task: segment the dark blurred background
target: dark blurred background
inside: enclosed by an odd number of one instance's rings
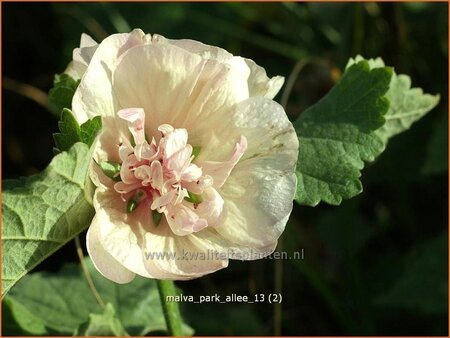
[[[176,39],[189,38],[225,48],[234,54],[250,58],[266,68],[268,74],[288,76],[298,60],[306,60],[289,100],[287,111],[292,121],[306,108],[322,97],[338,79],[349,57],[361,54],[367,58],[380,56],[399,73],[410,74],[414,84],[427,92],[441,95],[440,105],[408,131],[392,139],[386,151],[363,171],[364,193],[338,207],[323,205],[313,208],[296,206],[283,236],[283,250],[290,252],[304,250],[304,260],[231,262],[229,268],[198,280],[177,284],[186,295],[271,293],[278,289],[282,278],[282,310],[270,304],[184,304],[185,317],[198,335],[431,335],[447,335],[448,301],[447,241],[448,211],[447,159],[448,119],[448,12],[447,3],[410,3],[2,3],[2,76],[2,179],[33,174],[45,168],[53,156],[52,133],[57,131],[58,116],[48,106],[46,94],[51,87],[54,74],[62,72],[70,60],[73,48],[78,46],[81,33],[86,32],[98,41],[115,32],[127,32],[134,28]],[[69,242],[62,250],[39,266],[38,270],[56,271],[67,261],[77,261],[74,244]]]

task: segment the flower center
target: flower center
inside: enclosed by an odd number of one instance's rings
[[[118,111],[118,116],[128,121],[130,131],[133,137],[135,145],[123,144],[119,145],[119,153],[122,163],[120,169],[120,181],[114,185],[114,189],[121,194],[123,199],[127,201],[127,212],[131,214],[142,202],[149,202],[151,211],[159,213],[168,213],[169,209],[180,204],[185,200],[191,203],[195,210],[202,201],[201,194],[214,183],[211,177],[203,173],[202,169],[192,162],[201,149],[198,147],[194,147],[187,143],[188,135],[186,129],[176,129],[167,124],[160,125],[158,129],[161,133],[161,137],[158,143],[153,137],[150,143],[145,139],[144,124],[145,115],[143,110],[139,108],[130,108]],[[155,214],[154,219],[159,217]]]
[[[201,151],[201,147],[188,144],[188,133],[186,129],[180,128],[175,129],[171,125],[163,124],[157,128],[160,133],[158,141],[154,136],[149,143],[146,137],[144,128],[145,118],[145,111],[141,108],[129,108],[118,111],[118,116],[128,122],[128,127],[132,137],[131,143],[127,140],[120,144],[118,150],[121,163],[103,162],[99,164],[105,174],[116,181],[114,189],[126,203],[126,213],[133,213],[137,208],[144,207],[151,211],[154,225],[158,226],[164,215],[167,222],[174,233],[181,236],[196,232],[208,226],[216,226],[222,223],[225,214],[224,209],[224,201],[217,190],[224,184],[234,167],[238,162],[247,148],[247,141],[244,136],[236,143],[228,159],[222,162],[212,161],[204,161],[193,163]]]

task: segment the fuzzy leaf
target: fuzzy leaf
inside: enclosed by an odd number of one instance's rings
[[[410,128],[412,124],[421,118],[435,107],[439,103],[440,97],[439,95],[424,94],[422,88],[411,88],[411,80],[409,76],[401,74],[397,75],[394,71],[386,97],[390,103],[389,109],[385,116],[386,123],[375,132],[386,144],[388,139]],[[368,60],[371,69],[384,67],[384,61],[380,58]],[[350,59],[347,67],[359,61],[364,60],[360,55],[354,59]]]
[[[120,331],[119,322],[124,330],[132,336],[145,335],[151,332],[159,332],[166,331],[165,321],[155,280],[137,277],[129,284],[117,284],[106,279],[97,272],[90,259],[86,257],[84,261],[103,302],[117,310],[115,314],[109,309],[102,309],[91,292],[79,265],[73,264],[67,264],[57,273],[44,273],[40,272],[31,274],[22,279],[17,285],[4,299],[10,303],[13,310],[17,307],[27,309],[28,313],[32,314],[34,320],[32,324],[24,317],[14,318],[23,331],[30,331],[30,324],[34,327],[39,323],[48,329],[61,335],[83,334],[90,326],[90,335],[111,334],[105,326],[105,320],[108,319],[112,333],[116,334]],[[184,323],[183,327],[185,335],[191,335],[194,331]],[[102,333],[99,331],[101,322]],[[103,311],[103,315],[97,315]]]
[[[385,120],[383,116],[389,108],[388,100],[383,97],[388,90],[393,71],[387,67],[382,68],[370,69],[369,63],[363,60],[349,67],[340,80],[324,98],[303,113],[294,124],[299,138],[300,146],[296,173],[298,179],[296,201],[301,204],[315,206],[321,201],[335,205],[340,204],[343,199],[351,198],[362,191],[362,185],[359,179],[364,162],[372,161],[384,150],[384,142],[373,132],[384,124]]]
[[[102,123],[101,116],[97,116],[82,124],[80,128],[80,141],[88,145],[89,146],[91,146],[97,135],[102,126]]]
[[[80,127],[78,123],[69,109],[63,108],[61,115],[61,120],[58,122],[58,126],[61,132],[53,134],[54,139],[56,147],[61,151],[67,151],[75,143],[80,141]]]
[[[73,79],[68,75],[64,73],[60,74],[56,74],[54,78],[54,86],[49,92],[49,101],[60,111],[65,108],[71,108],[71,104],[73,96],[78,86],[79,82]]]
[[[85,144],[77,143],[68,152],[64,152],[54,158],[46,170],[39,174],[30,177],[17,180],[3,180],[2,206],[2,296],[24,275],[86,228],[93,216],[93,210],[85,198],[84,191],[85,180],[90,156],[89,149]]]
[[[99,314],[93,314],[95,313],[89,315],[89,321],[81,325],[75,332],[75,336],[127,336],[128,334],[124,329],[120,321],[116,316],[114,307],[111,303],[107,303],[103,313]]]
[[[97,116],[87,121],[80,126],[70,110],[66,108],[64,108],[61,115],[61,119],[58,124],[60,131],[60,133],[53,134],[55,144],[59,151],[66,151],[77,142],[81,142],[87,144],[90,148],[102,126],[102,121],[100,116]]]

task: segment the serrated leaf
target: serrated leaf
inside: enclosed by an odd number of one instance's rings
[[[390,138],[410,128],[412,124],[424,116],[438,104],[440,99],[439,95],[424,94],[421,88],[411,88],[411,80],[409,76],[405,75],[397,75],[394,73],[389,90],[386,95],[390,103],[390,107],[385,117],[387,123],[375,132],[385,143]]]
[[[324,98],[303,113],[294,124],[299,138],[300,146],[296,172],[298,180],[296,199],[298,203],[315,207],[320,201],[335,205],[340,204],[343,199],[351,198],[362,191],[362,185],[359,179],[361,170],[364,166],[364,162],[372,161],[385,149],[382,140],[373,132],[385,123],[383,115],[387,112],[389,105],[388,101],[383,97],[389,88],[392,72],[391,68],[384,68],[370,69],[368,61],[361,61],[349,67],[340,80]]]
[[[112,304],[108,302],[102,314],[89,314],[89,321],[81,325],[76,331],[74,335],[77,336],[88,336],[86,337],[95,336],[128,336],[120,321],[116,316],[115,312],[116,312]]]
[[[97,116],[87,121],[80,126],[72,113],[68,108],[63,108],[61,115],[61,119],[58,124],[59,128],[61,132],[53,134],[55,144],[59,151],[66,151],[77,142],[81,142],[87,144],[90,148],[102,126],[102,121],[100,116]]]
[[[13,307],[20,306],[24,307],[47,328],[63,335],[72,335],[84,323],[89,320],[90,315],[103,312],[103,310],[94,297],[86,281],[79,265],[73,264],[67,264],[57,273],[34,273],[27,276],[18,283],[5,298],[11,303]],[[129,284],[117,284],[106,279],[97,272],[90,259],[86,257],[85,262],[103,302],[110,303],[117,311],[115,315],[116,319],[120,321],[124,330],[132,336],[143,335],[156,331],[166,331],[165,321],[155,280],[137,277]],[[29,329],[25,320],[19,318],[17,321],[25,331]],[[194,331],[184,323],[183,327],[185,335],[191,335]]]
[[[82,124],[80,128],[80,141],[88,145],[89,146],[91,146],[102,126],[102,123],[101,116],[97,116]]]
[[[90,157],[89,149],[85,144],[77,143],[68,152],[64,152],[54,158],[46,170],[39,174],[30,177],[17,180],[3,180],[2,203],[2,297],[20,278],[82,231],[89,225],[94,213],[92,208],[86,200],[84,194],[84,184]]]
[[[439,95],[424,94],[422,88],[411,88],[411,80],[409,76],[401,74],[397,75],[394,71],[386,97],[390,103],[389,109],[385,116],[386,123],[375,132],[386,144],[388,139],[410,128],[412,124],[421,118],[435,107],[439,103],[440,97]],[[384,67],[384,61],[380,58],[368,60],[371,69]],[[350,59],[346,67],[348,67],[359,61],[364,60],[360,55],[354,59]]]
[[[73,96],[78,86],[79,82],[75,80],[68,75],[64,73],[60,74],[56,74],[54,78],[54,85],[52,89],[50,89],[48,98],[50,103],[52,104],[60,111],[64,108],[70,109]]]
[[[66,151],[72,147],[75,143],[80,141],[80,127],[78,123],[72,113],[69,109],[63,108],[60,121],[58,122],[58,126],[61,132],[53,134],[54,139],[56,147],[61,151]]]

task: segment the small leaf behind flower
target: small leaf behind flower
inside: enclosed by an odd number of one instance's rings
[[[53,105],[60,111],[65,108],[71,108],[71,104],[73,96],[78,86],[80,81],[75,80],[68,75],[64,73],[60,74],[56,74],[54,78],[54,88],[50,89],[48,98],[51,104]]]
[[[78,123],[69,109],[63,108],[60,121],[58,122],[58,126],[61,132],[53,134],[54,139],[56,147],[61,151],[67,151],[75,143],[80,141],[80,127]]]
[[[101,116],[97,116],[87,121],[80,126],[80,141],[88,145],[89,146],[91,146],[97,135],[102,126],[102,123]]]
[[[102,126],[101,116],[97,116],[87,121],[80,126],[70,110],[64,107],[61,114],[61,119],[58,124],[61,133],[53,133],[55,144],[59,151],[66,151],[77,142],[81,142],[91,146]]]

